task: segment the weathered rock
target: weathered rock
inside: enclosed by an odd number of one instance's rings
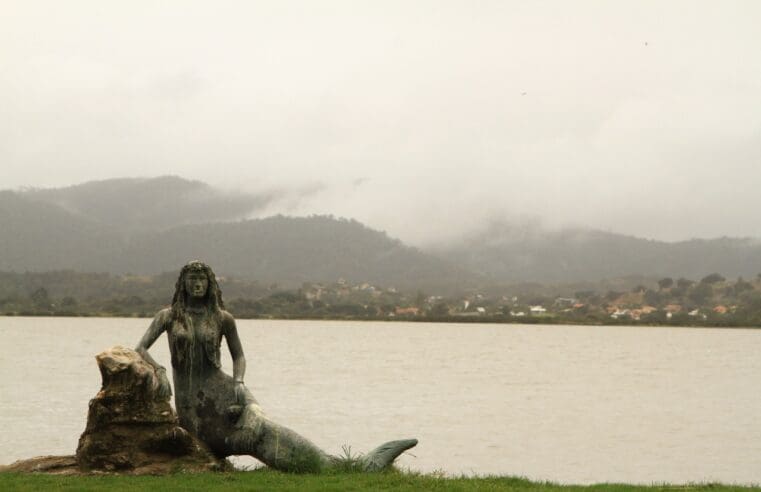
[[[17,461],[9,465],[0,465],[0,473],[5,472],[47,473],[52,474],[67,475],[80,474],[75,455],[69,455],[67,456],[42,456],[29,459]]]
[[[90,402],[86,429],[80,438],[76,453],[76,461],[81,471],[124,471],[134,473],[162,473],[180,469],[201,471],[221,468],[222,463],[214,457],[203,443],[179,426],[177,416],[169,404],[169,396],[161,394],[159,377],[152,366],[145,362],[136,351],[117,346],[100,353],[96,358],[102,377],[102,388]]]

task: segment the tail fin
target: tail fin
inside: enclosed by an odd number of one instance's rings
[[[361,458],[363,465],[365,471],[378,471],[382,470],[391,464],[402,452],[415,446],[419,443],[417,439],[407,439],[387,442],[377,447]]]

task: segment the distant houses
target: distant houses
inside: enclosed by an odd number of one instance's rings
[[[394,313],[395,315],[400,316],[418,316],[421,310],[417,307],[396,307]]]
[[[493,295],[471,292],[458,298],[426,294],[418,291],[416,296],[401,293],[393,288],[383,288],[364,282],[353,285],[342,278],[331,284],[305,283],[299,291],[310,306],[346,311],[351,303],[361,306],[365,312],[372,309],[378,316],[407,318],[426,317],[437,319],[448,317],[479,318],[512,318],[531,317],[542,318],[548,321],[553,318],[559,321],[566,319],[570,322],[602,322],[605,318],[624,322],[628,321],[661,322],[677,317],[675,321],[687,317],[703,320],[734,314],[738,308],[736,304],[722,303],[733,290],[714,287],[715,296],[712,303],[697,304],[696,295],[674,295],[678,287],[660,288],[657,292],[640,285],[628,291],[609,291],[607,295],[597,294],[593,291],[579,291],[579,296],[563,296],[551,297],[531,293],[531,302],[522,301],[518,296],[505,293]],[[696,289],[702,284],[688,283],[681,278],[678,283],[684,289]]]
[[[725,314],[730,311],[728,310],[730,309],[723,305],[719,305],[715,307],[711,310],[715,313],[720,314]]]

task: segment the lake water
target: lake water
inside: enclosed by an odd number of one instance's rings
[[[761,330],[411,323],[241,320],[237,322],[249,366],[245,381],[271,418],[298,431],[329,452],[339,453],[345,443],[355,451],[367,451],[385,440],[417,436],[421,443],[397,461],[402,468],[458,474],[511,474],[566,483],[719,481],[731,483],[761,483]],[[86,422],[87,404],[101,386],[94,355],[115,344],[134,346],[150,322],[145,319],[74,318],[0,318],[0,464],[41,454],[72,454]],[[162,336],[150,351],[156,359],[169,367],[166,337]],[[230,356],[223,345],[225,371],[231,372]],[[237,461],[245,466],[256,462],[249,458]]]

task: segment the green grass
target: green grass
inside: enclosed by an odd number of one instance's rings
[[[124,491],[175,491],[240,490],[263,491],[276,490],[295,491],[312,490],[325,491],[370,490],[416,491],[421,490],[452,491],[491,491],[506,490],[546,492],[555,491],[578,492],[652,492],[661,491],[676,492],[709,490],[713,492],[761,490],[759,487],[747,487],[706,484],[636,486],[620,484],[601,484],[589,486],[564,486],[547,482],[534,482],[521,478],[509,477],[445,478],[435,474],[429,475],[391,471],[384,473],[357,473],[287,474],[265,469],[246,472],[186,474],[180,473],[162,476],[61,476],[36,474],[0,473],[0,490],[9,491],[63,490],[80,491],[113,490]]]

